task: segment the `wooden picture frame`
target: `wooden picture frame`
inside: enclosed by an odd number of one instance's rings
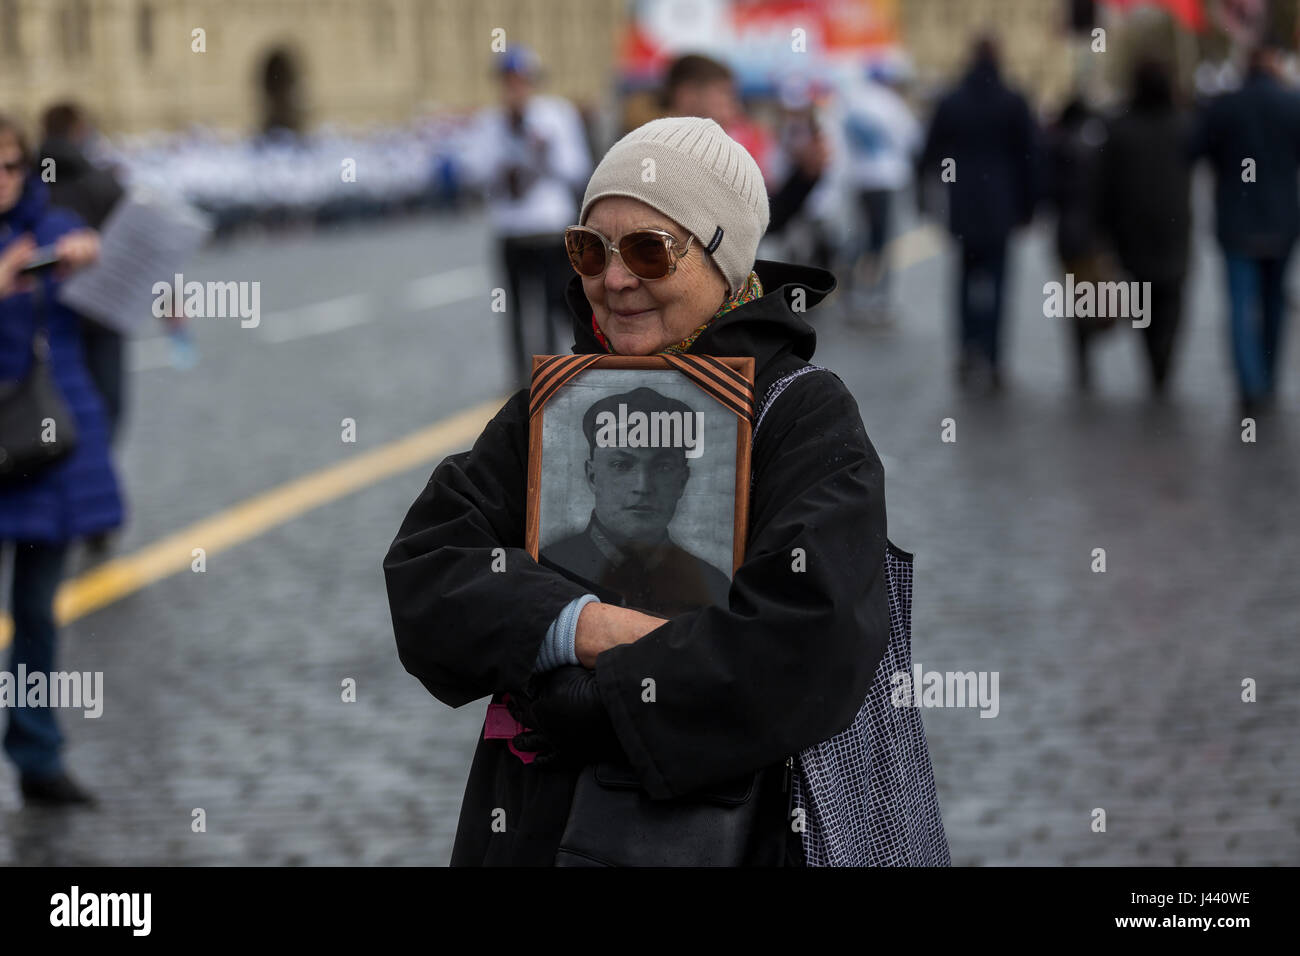
[[[602,600],[666,616],[720,601],[725,607],[730,580],[744,559],[748,525],[754,358],[661,353],[653,356],[577,355],[534,356],[531,389],[525,544],[532,558],[586,586]],[[719,456],[719,434],[728,454]],[[729,502],[731,521],[724,518]]]

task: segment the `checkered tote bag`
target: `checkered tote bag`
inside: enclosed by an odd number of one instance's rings
[[[888,582],[890,621],[889,641],[866,698],[852,724],[843,732],[798,754],[794,762],[794,807],[803,811],[805,829],[801,837],[804,854],[808,866],[948,866],[952,863],[939,807],[933,771],[919,709],[893,706],[891,675],[912,672],[910,637],[913,556],[887,541],[885,568]],[[756,437],[768,407],[795,378],[812,371],[830,371],[810,364],[787,375],[770,386],[757,411],[753,433]]]

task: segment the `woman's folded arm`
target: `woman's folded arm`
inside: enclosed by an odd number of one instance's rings
[[[456,707],[500,691],[522,687],[536,665],[545,635],[562,610],[587,589],[536,563],[524,546],[527,445],[527,391],[521,391],[489,422],[471,450],[443,459],[410,509],[382,563],[401,663],[439,700]]]

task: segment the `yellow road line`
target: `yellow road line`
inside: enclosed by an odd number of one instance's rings
[[[110,560],[61,585],[55,600],[57,624],[64,625],[192,565],[194,548],[203,548],[207,557],[240,544],[300,515],[391,476],[450,454],[453,449],[469,447],[506,398],[484,402],[406,437],[274,488],[182,529],[131,554]],[[921,225],[893,238],[887,245],[891,268],[899,272],[940,252],[942,231],[931,225]],[[8,614],[0,614],[0,649],[7,647],[12,638],[12,622]]]
[[[108,561],[63,584],[55,598],[56,621],[62,626],[192,565],[194,548],[204,548],[206,558],[257,536],[308,511],[394,475],[441,458],[459,448],[468,448],[507,399],[499,398],[482,403],[386,445],[279,486],[200,521],[129,554]],[[12,621],[6,614],[0,621],[0,648],[8,646],[12,636]]]

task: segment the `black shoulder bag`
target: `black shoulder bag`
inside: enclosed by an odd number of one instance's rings
[[[629,866],[652,867],[706,866],[783,866],[793,790],[788,762],[704,789],[692,795],[669,800],[653,800],[644,792],[633,769],[627,764],[601,763],[584,767],[577,780],[567,823],[556,856],[555,866]]]
[[[50,349],[48,333],[45,327],[42,292],[39,279],[33,294],[33,307],[37,318],[32,344],[33,361],[27,375],[18,382],[0,386],[0,483],[8,484],[26,479],[64,459],[74,451],[78,440],[75,420],[55,381],[49,359]]]

